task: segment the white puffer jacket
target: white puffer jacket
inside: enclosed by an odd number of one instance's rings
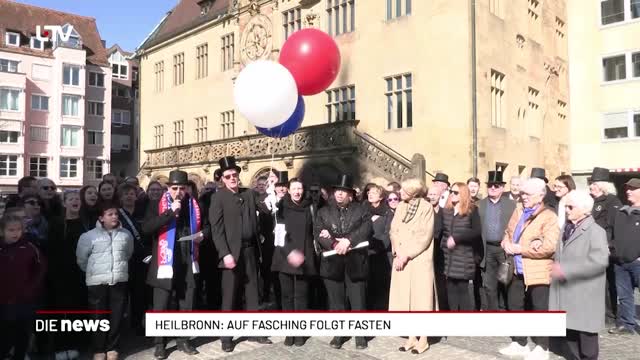
[[[86,274],[86,282],[87,286],[101,285],[113,285],[120,282],[124,282],[128,281],[128,262],[133,253],[134,247],[134,243],[133,238],[129,231],[120,226],[110,232],[105,230],[99,220],[94,229],[81,235],[77,247],[76,252],[77,262],[79,266]]]

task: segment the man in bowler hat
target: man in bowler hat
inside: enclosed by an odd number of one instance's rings
[[[503,180],[503,173],[500,171],[488,171],[487,190],[488,196],[478,202],[478,207],[482,228],[482,237],[484,248],[484,256],[480,264],[482,271],[482,281],[485,295],[486,303],[483,310],[495,311],[500,309],[499,299],[502,298],[504,305],[506,296],[506,289],[498,283],[497,276],[499,266],[506,260],[506,255],[501,246],[501,242],[510,219],[516,207],[516,203],[507,196],[503,196],[505,183]]]
[[[444,173],[437,173],[432,181],[433,186],[438,186],[441,190],[441,196],[438,204],[441,208],[445,207],[449,194],[449,190],[450,184],[448,175]]]
[[[259,201],[257,193],[253,190],[239,187],[239,176],[241,169],[232,155],[219,160],[224,186],[213,197],[209,214],[213,237],[218,256],[218,266],[222,271],[221,277],[222,299],[221,310],[225,311],[234,310],[234,305],[244,297],[246,310],[258,310],[259,302],[258,279],[258,260],[260,252],[257,211],[269,212],[263,202]],[[221,337],[221,349],[226,352],[233,351],[232,337]],[[272,344],[267,337],[258,337],[249,339],[262,344]]]
[[[159,201],[150,203],[142,227],[143,234],[153,237],[152,256],[146,282],[153,288],[153,310],[169,310],[172,303],[177,303],[179,310],[192,311],[194,304],[194,294],[197,281],[196,276],[199,271],[198,257],[199,246],[204,238],[201,228],[200,210],[196,199],[192,199],[186,192],[188,177],[186,171],[174,170],[169,173],[168,189],[162,196]],[[167,339],[159,337],[154,340],[156,345],[154,355],[155,359],[166,359],[168,355],[165,348]],[[177,349],[191,356],[199,353],[188,341],[188,338],[178,338],[177,343]],[[189,241],[178,241],[181,237],[196,235]]]
[[[609,169],[598,167],[594,167],[592,174],[588,179],[590,193],[594,200],[592,215],[596,223],[604,229],[609,229],[612,221],[612,216],[623,206],[620,200],[615,194],[615,187],[611,182]],[[607,288],[605,300],[606,308],[606,318],[610,321],[615,321],[617,312],[617,301],[618,303],[615,275],[614,266],[615,259],[611,256],[606,275],[606,286]],[[607,237],[610,253],[613,253],[612,234],[609,230]]]
[[[366,208],[360,204],[354,201],[355,194],[352,177],[342,174],[334,188],[334,194],[333,199],[329,204],[318,211],[314,234],[324,251],[335,250],[336,255],[321,257],[320,274],[324,281],[328,296],[330,310],[346,310],[346,302],[348,301],[352,310],[357,311],[366,310],[366,283],[368,276],[368,247],[354,249],[359,243],[368,241],[372,232],[372,226],[371,219]],[[338,350],[347,339],[340,337],[334,337],[329,345]],[[365,337],[356,337],[356,349],[364,349],[368,346]]]
[[[559,200],[555,196],[555,192],[547,185],[546,188],[546,192],[543,200],[543,204],[548,208],[552,210],[557,214],[558,212]],[[546,170],[542,168],[536,168],[532,168],[530,178],[538,178],[542,180],[547,184],[550,183],[546,175]]]

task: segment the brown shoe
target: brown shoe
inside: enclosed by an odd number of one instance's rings
[[[117,351],[109,351],[108,353],[107,351],[106,358],[108,360],[118,360],[118,357],[119,355]]]

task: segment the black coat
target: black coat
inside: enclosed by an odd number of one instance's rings
[[[454,210],[445,208],[440,210],[438,215],[442,217],[442,233],[440,245],[444,255],[445,264],[444,273],[447,277],[460,280],[469,280],[474,279],[476,270],[482,259],[482,254],[483,246],[481,238],[481,221],[477,207],[474,207],[471,213],[465,216],[454,215]],[[447,240],[452,235],[457,245],[452,249],[447,249]]]
[[[311,200],[303,200],[301,204],[295,204],[291,199],[289,193],[278,203],[277,224],[284,224],[286,232],[284,247],[275,247],[271,269],[272,271],[281,272],[294,275],[303,275],[310,276],[317,275],[317,270],[316,257],[314,248],[313,225],[311,213],[309,207],[311,204]],[[297,250],[304,254],[305,258],[305,262],[298,268],[293,267],[287,262],[287,257],[293,250]]]
[[[209,218],[211,226],[213,239],[218,255],[218,268],[224,268],[223,258],[227,255],[231,254],[235,260],[239,259],[240,254],[242,247],[242,237],[243,227],[247,227],[253,236],[252,241],[259,251],[258,240],[259,231],[256,211],[268,213],[269,211],[264,203],[258,199],[258,194],[252,190],[244,188],[240,188],[238,193],[234,193],[226,188],[222,188],[212,197],[211,206],[209,210]],[[242,224],[242,214],[243,206],[248,206],[249,219],[247,224]]]
[[[368,212],[364,206],[358,203],[351,203],[345,210],[340,210],[336,203],[332,202],[318,211],[314,234],[324,251],[332,250],[335,239],[344,237],[350,240],[352,247],[362,242],[370,239],[372,232],[372,223]],[[335,281],[343,281],[346,273],[352,281],[365,281],[368,276],[368,248],[349,251],[345,256],[337,255],[326,257],[321,257],[320,268],[320,276]],[[322,230],[326,230],[330,233],[331,239],[318,237]]]
[[[610,216],[614,216],[618,209],[622,207],[621,201],[615,196],[611,194],[603,195],[599,197],[594,199],[594,204],[593,208],[592,215],[596,223],[604,229],[606,230],[608,228]],[[611,231],[607,231],[607,239],[609,243],[609,247],[613,247],[613,244],[611,243],[612,237]]]
[[[142,228],[143,235],[152,237],[152,256],[149,266],[149,270],[147,274],[147,284],[153,287],[161,288],[167,290],[175,289],[180,290],[187,288],[195,288],[196,283],[193,271],[191,257],[191,241],[177,242],[180,237],[188,236],[191,232],[190,225],[189,203],[190,199],[187,195],[181,202],[182,203],[179,215],[176,222],[176,228],[173,258],[173,279],[157,279],[158,267],[158,243],[161,229],[171,221],[175,217],[175,213],[169,208],[161,214],[159,214],[159,206],[160,202],[151,202],[149,203]]]
[[[369,243],[370,254],[377,253],[375,254],[382,253],[391,252],[391,242],[389,233],[394,214],[392,210],[385,204],[380,204],[378,210],[377,210],[379,218],[372,222],[372,232]],[[368,207],[370,219],[375,215],[370,207]]]

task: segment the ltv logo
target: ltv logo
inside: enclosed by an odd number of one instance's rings
[[[58,36],[63,43],[69,40],[73,32],[73,27],[70,25],[67,26],[66,31],[62,26],[54,25],[46,25],[42,26],[38,25],[36,27],[36,39],[40,41],[45,42],[50,41]]]

